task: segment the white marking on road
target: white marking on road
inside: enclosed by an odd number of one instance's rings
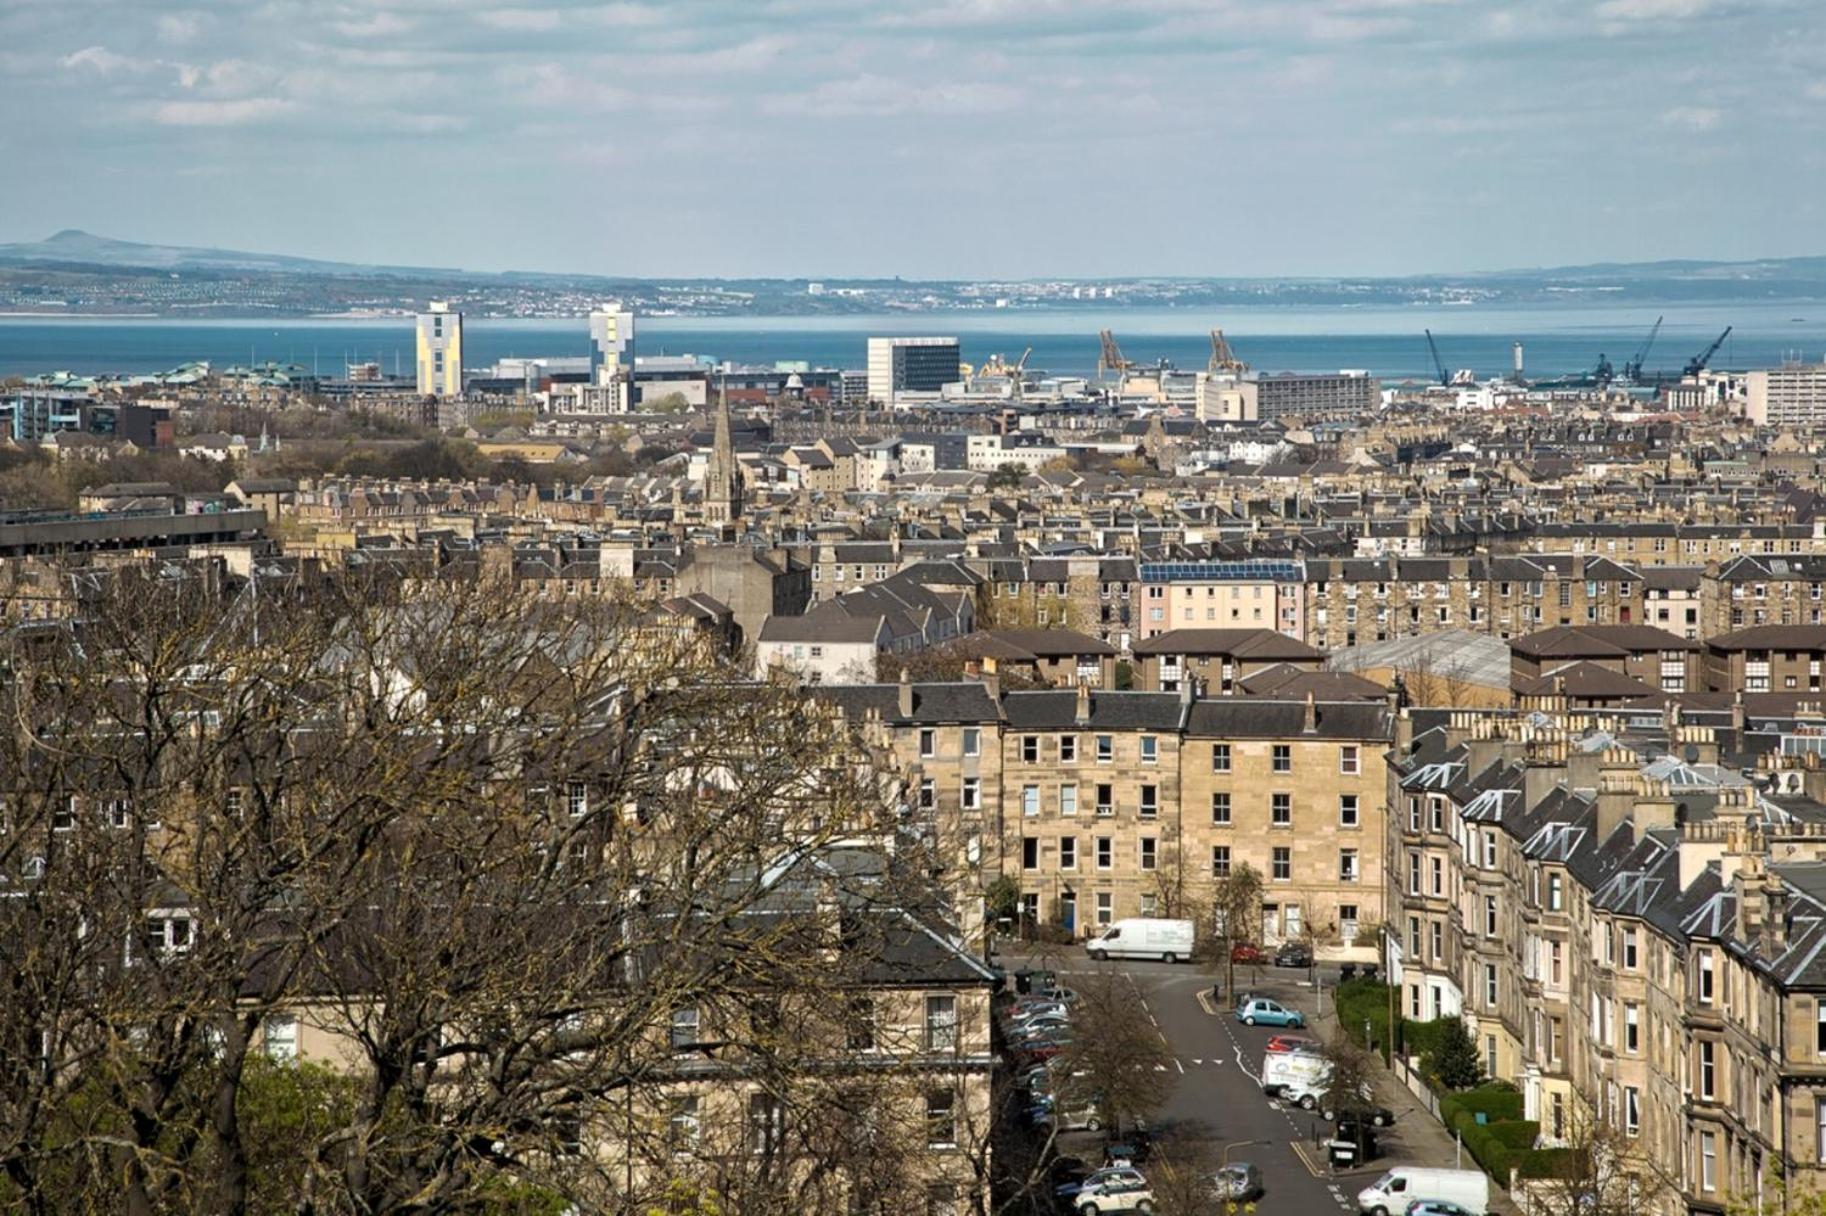
[[[1174,1061],[1175,1066],[1179,1072],[1183,1075],[1186,1071],[1183,1064],[1175,1056]]]

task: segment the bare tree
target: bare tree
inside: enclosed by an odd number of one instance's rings
[[[1260,873],[1244,861],[1234,866],[1229,874],[1217,879],[1213,887],[1212,906],[1214,942],[1222,951],[1218,961],[1225,968],[1227,993],[1235,993],[1235,946],[1255,942],[1255,926],[1259,925],[1263,886]]]
[[[885,1011],[863,1046],[855,1001],[895,985],[894,961],[928,949],[947,912],[922,880],[929,863],[896,833],[896,786],[851,726],[826,706],[775,687],[737,684],[687,640],[646,626],[644,605],[612,598],[554,608],[495,584],[415,586],[338,579],[282,602],[130,577],[67,630],[9,634],[0,656],[6,730],[0,737],[0,987],[0,1204],[30,1211],[413,1213],[504,1205],[613,1211],[694,1202],[748,1212],[838,1212],[862,1194],[903,1194],[954,1092],[953,1137],[982,1122],[962,1085],[956,1009],[938,1033],[907,1009]],[[296,1053],[327,1063],[324,1071],[268,1064]],[[966,1163],[986,1151],[974,1135],[955,1142]]]
[[[1079,1000],[1074,1009],[1072,1040],[1059,1056],[1055,1074],[1080,1088],[1099,1107],[1102,1125],[1116,1132],[1154,1114],[1170,1095],[1173,1088],[1172,1058],[1161,1032],[1149,1021],[1132,981],[1125,974],[1105,968],[1078,986]]]

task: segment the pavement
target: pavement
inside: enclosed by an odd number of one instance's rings
[[[1267,1098],[1258,1085],[1264,1046],[1278,1028],[1242,1026],[1232,1015],[1230,998],[1214,1001],[1209,994],[1218,978],[1196,966],[1132,961],[1097,963],[1086,958],[1056,957],[1031,962],[1053,968],[1068,987],[1072,978],[1112,971],[1126,974],[1142,1005],[1170,1051],[1177,1082],[1165,1107],[1151,1123],[1158,1136],[1186,1135],[1208,1142],[1216,1159],[1228,1148],[1230,1162],[1250,1161],[1261,1169],[1267,1193],[1254,1209],[1262,1215],[1357,1211],[1355,1193],[1394,1164],[1476,1168],[1468,1153],[1460,1157],[1454,1139],[1391,1074],[1378,1071],[1378,1100],[1396,1113],[1396,1126],[1379,1131],[1380,1156],[1358,1169],[1332,1170],[1322,1146],[1327,1126],[1315,1115]],[[1328,1001],[1323,1015],[1306,971],[1280,971],[1266,966],[1237,970],[1237,987],[1272,997],[1306,1014],[1309,1036],[1325,1041],[1335,1028]],[[1516,1208],[1493,1186],[1491,1212],[1515,1214]],[[1011,953],[996,960],[1011,970],[1029,962]]]

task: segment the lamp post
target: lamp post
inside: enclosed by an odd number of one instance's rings
[[[1243,1141],[1233,1142],[1225,1145],[1222,1150],[1220,1163],[1221,1167],[1227,1167],[1230,1162],[1230,1154],[1233,1149],[1245,1147],[1265,1145],[1267,1141],[1259,1139],[1252,1139]]]

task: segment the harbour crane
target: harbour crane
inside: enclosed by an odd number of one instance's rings
[[[1210,330],[1211,352],[1207,370],[1212,374],[1228,373],[1239,374],[1249,370],[1249,365],[1236,356],[1227,341],[1221,329]]]
[[[1689,377],[1696,376],[1706,370],[1712,358],[1722,346],[1731,333],[1733,327],[1727,326],[1723,332],[1703,351],[1687,362],[1682,375]]]
[[[1133,370],[1134,364],[1124,357],[1111,330],[1105,329],[1099,333],[1101,347],[1097,367],[1097,373],[1100,378],[1110,372],[1125,374]]]
[[[1436,371],[1438,382],[1441,386],[1450,386],[1452,378],[1445,365],[1430,330],[1424,330],[1427,342]]]
[[[1658,316],[1647,337],[1632,359],[1626,362],[1624,368],[1624,378],[1631,383],[1640,383],[1645,360],[1655,341],[1664,320],[1664,316]]]
[[[1022,397],[1025,367],[1033,348],[1029,345],[1016,363],[1009,364],[1000,353],[991,355],[977,371],[978,378],[1007,378],[1010,383],[1011,396],[1018,401]]]

